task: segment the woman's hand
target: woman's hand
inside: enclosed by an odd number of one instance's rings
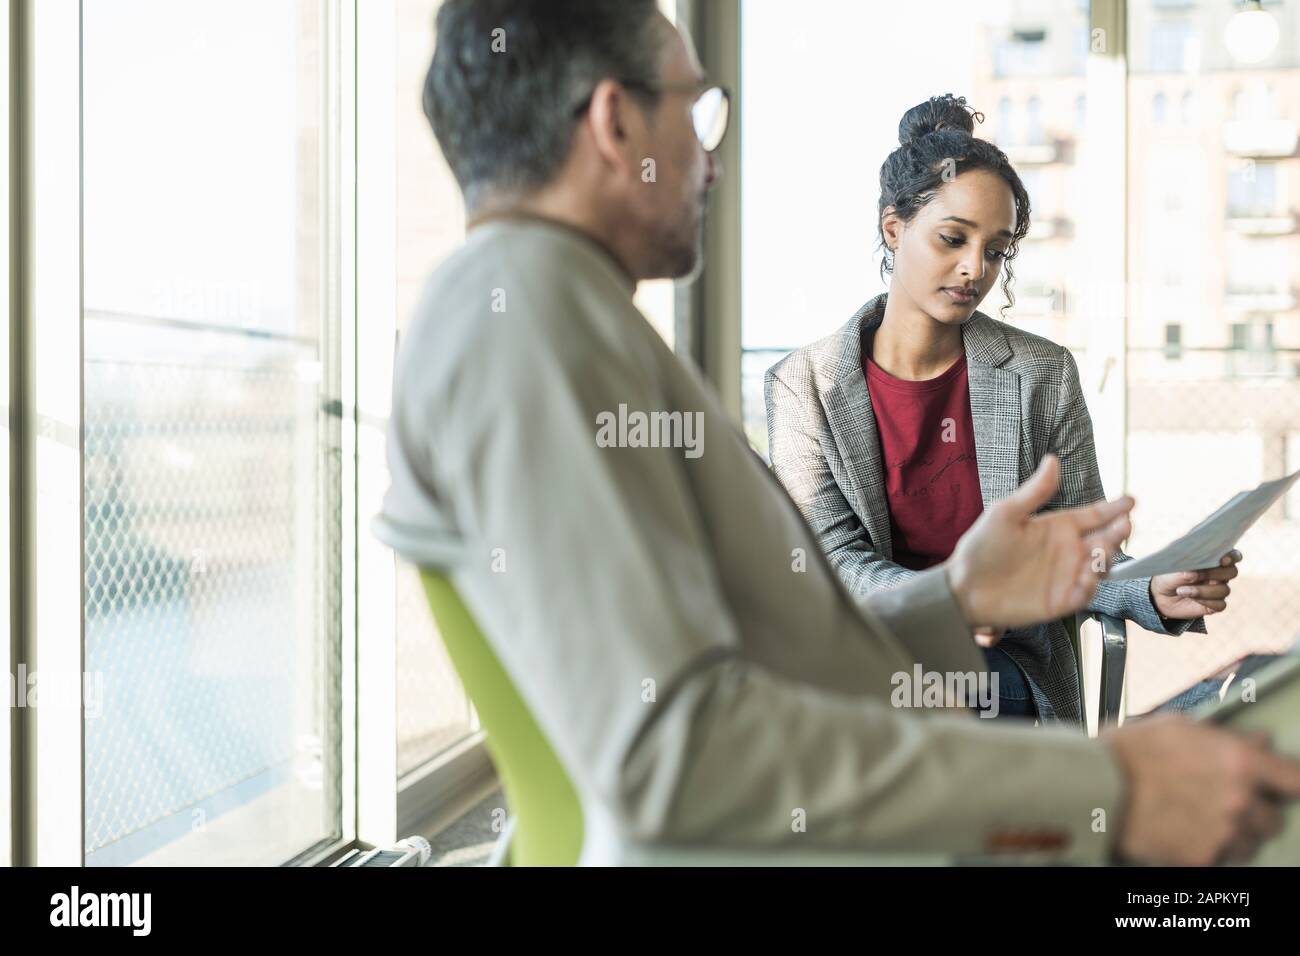
[[[1222,557],[1219,567],[1198,571],[1175,572],[1151,577],[1150,592],[1153,604],[1162,617],[1173,620],[1193,619],[1225,610],[1230,589],[1228,582],[1238,575],[1237,563],[1242,560],[1241,552],[1234,550]]]

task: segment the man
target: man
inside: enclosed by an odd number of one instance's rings
[[[380,527],[409,560],[455,552],[454,580],[583,795],[630,839],[670,843],[985,853],[1011,846],[1073,860],[1202,863],[1246,858],[1282,825],[1279,799],[1300,797],[1300,767],[1269,752],[1265,744],[1173,717],[1152,719],[1095,741],[1067,732],[994,727],[974,717],[890,706],[899,675],[979,671],[972,628],[1044,620],[1087,604],[1102,566],[1128,532],[1129,499],[1036,516],[1056,492],[1054,458],[1015,495],[988,509],[945,564],[860,607],[845,593],[797,511],[696,374],[671,353],[631,302],[637,280],[689,274],[698,264],[706,191],[719,173],[714,157],[723,96],[708,89],[690,44],[647,0],[448,0],[441,9],[423,104],[465,198],[471,224],[466,244],[433,275],[399,354],[389,443],[392,480]]]

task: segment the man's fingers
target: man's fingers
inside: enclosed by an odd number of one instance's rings
[[[1078,610],[1086,606],[1093,599],[1099,580],[1099,574],[1095,571],[1093,559],[1090,555],[1087,560],[1082,563],[1067,600],[1070,609]],[[1107,550],[1103,549],[1102,554],[1109,554]]]
[[[1276,835],[1283,829],[1285,822],[1285,815],[1279,803],[1265,796],[1261,796],[1253,800],[1246,814],[1245,827],[1254,836],[1262,840],[1266,840]]]
[[[1248,772],[1262,788],[1285,798],[1294,800],[1300,797],[1300,763],[1266,749],[1256,749]]]
[[[1059,483],[1059,461],[1054,454],[1049,453],[1043,457],[1037,470],[1016,492],[1004,500],[1004,504],[1012,514],[1022,518],[1031,515],[1046,505],[1055,494]]]
[[[1131,531],[1131,523],[1127,513],[1122,513],[1107,525],[1094,531],[1085,538],[1085,543],[1089,553],[1088,570],[1096,574],[1104,573],[1110,565],[1110,557],[1118,548]]]
[[[1104,501],[1059,513],[1070,517],[1075,527],[1082,533],[1092,532],[1111,524],[1119,517],[1126,517],[1131,511],[1134,505],[1134,499],[1130,496],[1122,496],[1111,501]]]

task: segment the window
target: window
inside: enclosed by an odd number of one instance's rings
[[[1041,145],[1045,140],[1042,118],[1042,103],[1040,98],[1032,95],[1026,102],[1026,142],[1030,145]]]
[[[1166,323],[1165,328],[1165,357],[1170,360],[1179,360],[1182,356],[1182,326],[1177,323]]]
[[[464,233],[464,213],[458,188],[423,113],[419,94],[435,44],[434,22],[439,0],[404,0],[397,5],[395,109],[397,132],[396,163],[396,321],[399,334],[411,323],[421,289],[432,270],[461,243]],[[437,633],[416,569],[397,561],[396,577],[397,771],[400,776],[415,770],[473,732],[477,725],[468,700]]]
[[[394,94],[397,132],[396,163],[396,270],[397,276],[396,321],[399,334],[410,324],[423,285],[436,266],[462,243],[466,221],[459,190],[423,113],[419,93],[433,52],[435,39],[434,24],[440,0],[399,0],[396,6],[396,36],[397,70]],[[436,632],[416,570],[399,562],[396,574],[397,696],[398,774],[408,775],[477,731],[477,719]],[[673,341],[673,283],[669,280],[640,283],[636,303],[670,345]],[[676,4],[660,4],[671,19]]]
[[[396,770],[399,781],[399,830],[437,810],[466,764],[486,769],[476,715],[442,643],[429,610],[417,569],[397,560],[393,567],[392,596],[369,594],[362,601],[389,601],[395,638]],[[465,215],[459,189],[424,115],[419,94],[435,47],[435,22],[440,0],[398,0],[393,11],[395,64],[389,102],[363,103],[363,109],[391,109],[394,127],[393,188],[396,195],[394,269],[396,283],[393,320],[399,337],[413,319],[426,279],[464,239]],[[669,280],[640,283],[635,301],[668,343],[673,344],[674,284]],[[660,2],[660,7],[671,20],[675,14],[675,2]],[[375,369],[377,378],[387,374],[387,366]],[[381,558],[386,563],[394,561],[390,551]]]
[[[1014,142],[1013,121],[1013,108],[1011,98],[1003,96],[999,101],[997,134],[996,138],[998,143],[1005,147]]]
[[[84,7],[84,346],[85,658],[88,677],[102,680],[101,708],[87,696],[85,719],[85,851],[87,864],[278,864],[340,835],[340,583],[338,418],[319,414],[338,393],[338,296],[331,267],[336,202],[327,177],[336,144],[327,94],[334,53],[322,3],[237,0],[211,7],[152,0],[85,0]]]
[[[880,281],[877,227],[878,169],[897,142],[897,126],[904,111],[931,96],[952,90],[989,115],[976,134],[1002,144],[1033,195],[1033,226],[1016,265],[1015,307],[1007,312],[1008,320],[1082,350],[1089,332],[1082,312],[1066,307],[1087,284],[1073,257],[1075,204],[1066,204],[1077,172],[1074,144],[1080,137],[1085,79],[1071,68],[1071,50],[1089,24],[1086,5],[1027,2],[1020,16],[1005,5],[974,5],[948,0],[936,4],[880,6],[845,0],[821,0],[796,18],[783,5],[749,2],[742,5],[741,72],[745,94],[742,100],[742,389],[744,430],[761,454],[767,445],[763,373],[784,355],[837,329],[869,298],[888,287]],[[850,57],[824,57],[824,28],[829,21],[844,35],[926,36],[932,55],[919,62],[906,44],[882,44],[873,50],[875,68],[892,79],[884,86],[861,83],[860,66]],[[819,143],[817,175],[805,175],[800,143]],[[1004,302],[999,288],[980,307],[997,316]],[[790,81],[791,76],[818,76],[816,84]],[[813,89],[835,89],[835,96],[812,96]],[[791,244],[792,234],[808,240]]]
[[[1184,20],[1168,20],[1158,22],[1153,25],[1150,34],[1150,69],[1154,72],[1181,72],[1190,68],[1188,61],[1193,39],[1192,25]]]
[[[1009,37],[998,42],[995,49],[995,68],[997,75],[1006,77],[1038,75],[1048,68],[1046,53],[1046,33],[1041,30],[1027,29],[1014,31]]]
[[[1238,491],[1282,474],[1284,437],[1300,414],[1300,385],[1294,377],[1299,312],[1293,291],[1300,282],[1299,262],[1285,186],[1300,169],[1294,154],[1294,127],[1286,137],[1278,104],[1294,101],[1300,78],[1295,0],[1265,5],[1283,31],[1275,66],[1245,70],[1233,66],[1222,45],[1222,29],[1231,10],[1211,0],[1188,0],[1173,20],[1152,0],[1129,0],[1128,31],[1132,51],[1153,50],[1151,63],[1134,62],[1126,79],[1130,102],[1141,102],[1170,89],[1166,71],[1183,71],[1179,49],[1202,50],[1206,68],[1183,75],[1176,92],[1184,125],[1176,137],[1150,130],[1137,116],[1130,121],[1126,162],[1132,183],[1159,189],[1172,182],[1184,205],[1176,222],[1143,199],[1149,188],[1136,187],[1128,205],[1128,272],[1137,287],[1176,259],[1187,280],[1187,295],[1130,300],[1127,322],[1127,488],[1141,504],[1130,553],[1143,554],[1165,544]],[[1211,643],[1151,637],[1130,626],[1130,645],[1135,667],[1128,685],[1133,713],[1248,652],[1283,649],[1296,635],[1284,623],[1300,612],[1300,592],[1287,556],[1300,550],[1300,532],[1293,523],[1263,520],[1252,528],[1241,547],[1252,567],[1234,587],[1228,611],[1211,620]],[[1183,482],[1175,462],[1201,461],[1195,482]]]
[[[1279,213],[1277,198],[1278,164],[1269,162],[1259,162],[1248,160],[1228,170],[1228,214],[1232,217],[1269,217]]]

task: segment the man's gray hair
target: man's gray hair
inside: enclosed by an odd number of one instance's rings
[[[423,89],[423,109],[469,207],[483,195],[499,192],[509,194],[531,191],[549,182],[569,155],[577,113],[601,79],[612,78],[624,81],[645,107],[654,107],[664,44],[655,24],[659,13],[655,0],[445,0],[436,18],[437,43]]]

